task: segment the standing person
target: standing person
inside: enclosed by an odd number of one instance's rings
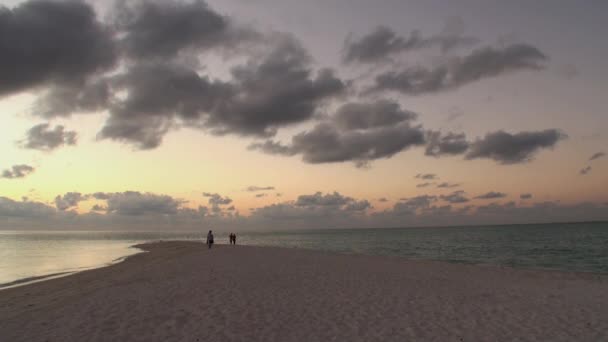
[[[236,245],[236,240],[237,238],[235,233],[233,233],[232,236],[232,240],[234,245]]]
[[[233,233],[230,233],[229,236],[229,242],[232,246],[233,242]]]
[[[209,249],[211,248],[214,242],[214,237],[212,231],[213,230],[209,230],[208,234],[207,235],[207,239],[206,243],[207,243]]]

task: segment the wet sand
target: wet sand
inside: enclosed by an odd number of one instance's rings
[[[139,246],[147,252],[130,257],[121,263],[64,277],[0,291],[0,341],[325,341],[608,341],[608,276],[563,272],[520,270],[508,268],[407,260],[400,258],[334,254],[305,250],[219,245],[210,250],[199,242],[163,242]]]

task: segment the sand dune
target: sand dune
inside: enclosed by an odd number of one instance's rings
[[[136,255],[119,264],[66,277],[0,291],[0,341],[324,341],[608,341],[608,277],[588,274],[518,270],[506,268],[405,260],[397,258],[327,254],[312,251],[236,246],[217,246],[209,251],[204,245],[190,242],[166,242],[142,245],[149,252]]]

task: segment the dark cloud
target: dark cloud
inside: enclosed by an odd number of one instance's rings
[[[208,197],[208,203],[211,207],[211,215],[217,215],[221,216],[223,213],[223,209],[222,207],[230,204],[233,202],[231,198],[223,196],[217,193],[210,193],[204,192],[203,197]]]
[[[393,56],[404,52],[433,47],[440,47],[443,52],[461,46],[470,46],[476,44],[478,40],[471,37],[464,37],[453,32],[444,32],[438,35],[429,37],[424,37],[417,31],[412,31],[408,37],[401,37],[390,28],[385,26],[378,26],[370,33],[357,40],[350,36],[346,39],[343,50],[343,61],[346,63],[375,63],[389,60]]]
[[[513,134],[502,131],[493,132],[485,135],[484,139],[478,139],[472,143],[466,156],[467,159],[488,158],[496,161],[502,164],[512,164],[528,162],[532,160],[535,153],[542,149],[554,147],[559,141],[568,138],[565,134],[555,128],[542,131],[522,132]]]
[[[108,194],[107,203],[107,213],[111,214],[129,216],[156,215],[173,215],[177,214],[184,201],[175,199],[167,195],[160,195],[149,193],[142,193],[134,191],[128,191],[116,193]]]
[[[490,191],[490,192],[474,197],[477,199],[494,199],[503,198],[507,196],[507,194],[499,192]]]
[[[62,196],[60,195],[56,196],[54,200],[55,205],[58,210],[64,211],[68,209],[73,208],[78,206],[79,202],[87,200],[89,197],[78,192],[68,192]]]
[[[389,101],[382,100],[369,103],[348,103],[340,107],[335,114],[315,126],[311,130],[300,133],[294,136],[290,145],[285,145],[278,142],[270,141],[252,144],[249,148],[261,150],[266,153],[282,155],[292,155],[301,154],[304,161],[312,164],[352,161],[359,167],[367,166],[370,161],[382,158],[389,158],[398,153],[414,146],[418,146],[424,144],[424,132],[420,126],[412,127],[409,122],[415,118],[415,114],[401,109],[397,103]]]
[[[388,202],[388,199],[383,197],[381,198],[380,199],[379,197],[378,202]]]
[[[594,153],[589,159],[589,161],[591,161],[602,158],[606,156],[606,153],[602,152],[596,152],[598,153]]]
[[[27,149],[34,149],[44,151],[51,151],[65,145],[75,145],[77,141],[77,133],[74,131],[66,131],[63,125],[58,125],[51,129],[49,123],[44,123],[35,126],[28,130],[25,138],[19,142],[20,146]]]
[[[446,195],[442,195],[441,194],[440,199],[453,204],[461,203],[465,203],[470,201],[465,195],[465,191],[455,191],[450,194]]]
[[[435,174],[429,173],[425,174],[417,174],[414,178],[418,179],[429,180],[435,180],[440,178]]]
[[[6,95],[46,85],[68,85],[72,87],[82,83],[91,76],[110,69],[114,66],[117,60],[117,52],[112,37],[112,33],[97,20],[95,11],[88,3],[78,1],[29,0],[11,9],[0,5],[0,50],[2,54],[0,61],[0,96]]]
[[[541,70],[547,58],[542,52],[533,46],[522,44],[518,44],[500,48],[488,47],[476,50],[464,57],[454,57],[446,63],[433,68],[413,67],[400,71],[389,71],[376,76],[375,84],[368,92],[391,90],[410,95],[414,95],[437,92],[454,89],[469,83],[475,82],[484,78],[495,77],[502,74],[522,70]]]
[[[416,185],[416,188],[425,188],[430,186],[434,184],[435,183],[424,182],[426,183],[421,183]]]
[[[359,166],[364,165],[369,161],[384,158],[388,158],[411,147],[422,145],[424,141],[424,134],[420,127],[412,127],[407,123],[403,123],[390,127],[385,127],[363,131],[351,131],[343,132],[329,124],[323,123],[318,125],[310,131],[301,133],[293,137],[291,149],[303,155],[303,160],[312,164],[351,161],[357,162]]]
[[[416,113],[402,109],[398,102],[382,99],[367,103],[363,102],[355,102],[344,104],[338,109],[333,118],[336,127],[343,130],[361,130],[389,126],[417,119]]]
[[[366,210],[372,208],[371,204],[366,200],[358,200],[351,197],[345,196],[337,192],[324,194],[320,192],[310,195],[299,195],[296,201],[279,203],[257,208],[252,211],[252,218],[257,219],[288,220],[304,220],[305,223],[317,225],[320,222],[327,222],[331,219],[347,219],[354,216],[359,217],[364,214]]]
[[[262,187],[258,186],[250,186],[245,189],[245,190],[249,192],[267,191],[274,190],[275,190],[275,187],[271,186]]]
[[[107,207],[97,204],[95,204],[91,209],[91,211],[98,212],[105,212],[107,211]]]
[[[436,157],[447,155],[455,155],[462,154],[469,148],[469,144],[464,133],[458,134],[450,132],[444,135],[438,131],[426,131],[426,144],[425,155]]]
[[[57,85],[51,87],[41,96],[36,101],[34,105],[34,114],[46,118],[67,117],[76,112],[84,113],[101,111],[107,109],[109,105],[111,93],[109,85],[105,79],[94,79],[75,86]]]
[[[592,168],[591,166],[587,166],[585,167],[579,171],[579,174],[584,176],[585,175],[589,174],[591,172]]]
[[[258,198],[266,197],[268,195],[265,193],[258,193],[260,194],[256,194],[255,197]]]
[[[520,199],[524,200],[529,199],[530,199],[534,196],[533,195],[529,193],[524,193],[526,194],[520,194]]]
[[[323,69],[314,74],[310,66],[310,56],[295,38],[283,34],[273,40],[275,44],[264,57],[253,57],[245,64],[232,68],[232,80],[226,82],[213,80],[184,65],[173,63],[145,63],[132,66],[125,73],[112,77],[113,92],[127,90],[127,98],[114,100],[110,112],[110,116],[98,137],[112,139],[130,143],[141,149],[151,149],[160,145],[164,136],[170,129],[183,126],[205,130],[217,135],[234,134],[246,136],[269,137],[275,135],[278,128],[306,121],[312,118],[318,108],[324,101],[341,94],[346,88],[346,84],[336,77],[331,69]]]
[[[219,14],[209,7],[205,1],[199,0],[188,1],[166,0],[118,0],[114,9],[113,22],[116,29],[124,35],[119,42],[129,56],[135,59],[158,58],[169,58],[173,57],[183,50],[212,48],[219,45],[226,44],[229,39],[229,23],[228,18]]]
[[[460,186],[461,184],[456,183],[452,183],[444,182],[437,185],[437,188],[455,188]]]
[[[177,118],[196,123],[200,120],[203,112],[211,111],[218,106],[221,98],[231,96],[232,92],[230,85],[217,81],[212,81],[187,67],[169,63],[152,63],[134,66],[124,73],[113,77],[112,84],[115,92],[125,90],[129,93],[124,100],[116,100],[110,111],[110,115],[100,133],[98,137],[117,140],[133,144],[141,149],[150,149],[158,147],[161,143],[164,136],[176,123]]]
[[[30,201],[27,200],[19,202],[6,197],[0,197],[0,217],[17,218],[45,218],[51,216],[56,213],[55,209],[43,203]]]
[[[19,165],[15,165],[8,169],[6,169],[0,174],[0,178],[13,179],[24,178],[35,171],[35,168],[31,166],[23,164]]]

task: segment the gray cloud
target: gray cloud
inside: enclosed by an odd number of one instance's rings
[[[411,147],[424,144],[424,133],[421,127],[412,127],[409,121],[415,118],[415,114],[401,109],[399,105],[393,102],[381,100],[369,103],[348,103],[340,107],[335,114],[328,119],[318,124],[309,131],[302,132],[294,136],[290,145],[285,145],[278,142],[268,141],[251,145],[249,149],[258,149],[270,154],[289,155],[301,154],[304,161],[313,164],[351,161],[360,167],[368,165],[369,161],[384,158],[388,158]]]
[[[0,50],[2,54],[0,61],[0,96],[6,95],[40,86],[57,84],[75,86],[85,81],[88,77],[113,68],[117,60],[117,53],[112,37],[112,33],[97,20],[95,12],[91,6],[84,2],[73,1],[29,0],[11,9],[0,6]]]
[[[565,134],[555,129],[550,129],[542,131],[523,132],[512,134],[503,131],[499,131],[486,134],[483,139],[478,139],[472,143],[466,156],[467,159],[488,158],[496,161],[502,164],[511,164],[528,162],[532,160],[535,153],[544,148],[552,148],[561,140],[568,138]]]
[[[442,195],[441,194],[440,199],[453,204],[461,203],[465,203],[470,201],[465,195],[465,191],[455,191],[450,194],[446,195]]]
[[[54,200],[55,205],[58,210],[64,211],[68,209],[73,208],[78,206],[79,202],[84,201],[89,197],[78,192],[68,192],[62,196],[60,195],[56,196]]]
[[[6,169],[0,174],[0,178],[13,179],[24,178],[35,171],[35,168],[31,166],[23,164],[19,165],[15,165],[8,169]]]
[[[204,192],[203,197],[208,197],[208,203],[211,207],[211,215],[217,215],[221,216],[223,213],[223,209],[222,207],[230,204],[233,202],[231,198],[227,197],[223,197],[223,196],[217,193],[210,193]]]
[[[435,174],[429,173],[425,173],[427,174],[417,174],[414,178],[418,179],[429,180],[435,180],[440,178]]]
[[[245,190],[249,192],[267,191],[274,190],[275,190],[275,187],[271,186],[262,187],[258,186],[250,186],[245,189]]]
[[[333,120],[336,126],[343,130],[361,130],[388,126],[398,124],[403,122],[415,120],[418,117],[416,113],[402,109],[398,103],[384,99],[380,99],[370,103],[360,102],[353,102],[342,105],[334,115]]]
[[[435,183],[426,182],[425,183],[421,183],[416,185],[416,188],[425,188],[430,186],[434,184]]]
[[[383,197],[381,198],[380,199],[379,197],[378,202],[388,202],[388,199]]]
[[[389,71],[376,76],[375,85],[367,91],[372,92],[386,90],[391,90],[410,95],[414,95],[437,92],[454,89],[469,83],[475,82],[484,78],[495,77],[502,74],[522,70],[541,70],[547,58],[542,52],[533,46],[522,44],[518,44],[500,48],[488,47],[476,50],[464,57],[454,57],[449,62],[431,69],[423,67],[413,67],[400,71]]]
[[[30,201],[27,200],[19,202],[6,197],[0,197],[0,217],[17,218],[43,218],[51,216],[55,213],[55,209],[43,203]]]
[[[520,200],[521,199],[523,200],[530,199],[534,196],[533,195],[529,193],[524,193],[526,194],[521,194],[520,196]]]
[[[602,158],[606,156],[606,153],[602,152],[596,152],[598,153],[594,153],[589,159],[589,161],[591,161]]]
[[[439,184],[438,183],[437,188],[455,188],[460,186],[462,184],[455,183],[443,182]]]
[[[124,37],[121,38],[120,43],[130,57],[136,59],[155,58],[153,57],[168,58],[173,57],[185,49],[200,49],[209,48],[226,43],[228,37],[229,23],[227,18],[219,14],[209,7],[205,1],[197,0],[191,1],[161,0],[135,1],[121,0],[116,2],[113,15],[115,28],[120,32],[124,32]]]
[[[591,166],[587,166],[585,167],[579,171],[579,174],[584,176],[585,175],[589,174],[591,172],[592,168]]]
[[[75,145],[77,141],[77,133],[74,131],[66,131],[63,125],[58,125],[51,129],[49,123],[45,123],[34,126],[26,132],[26,138],[19,142],[22,147],[28,149],[33,149],[45,151],[51,151],[65,145]]]
[[[171,129],[181,125],[205,130],[217,135],[234,134],[246,136],[269,137],[275,135],[278,128],[306,121],[312,118],[320,105],[326,100],[340,95],[347,87],[330,69],[323,69],[313,75],[308,54],[295,38],[285,35],[278,35],[272,40],[274,45],[264,57],[251,57],[246,64],[235,67],[231,70],[232,80],[227,82],[212,80],[185,66],[172,63],[146,63],[133,66],[123,74],[113,77],[112,84],[114,91],[127,90],[128,96],[124,99],[114,99],[110,112],[110,116],[98,137],[112,139],[130,143],[141,149],[151,149],[160,145],[165,134]]]
[[[258,193],[260,194],[256,194],[255,197],[258,198],[266,197],[268,195],[265,193]]]
[[[447,155],[455,155],[462,154],[469,148],[469,144],[464,133],[458,134],[450,132],[444,135],[438,131],[426,131],[426,144],[425,155],[436,157]]]
[[[107,194],[107,213],[112,214],[128,216],[157,215],[173,215],[177,214],[184,201],[175,199],[167,195],[160,195],[149,193],[144,193],[133,191],[126,191],[117,193]]]
[[[49,88],[43,95],[36,99],[34,106],[33,114],[46,118],[67,117],[76,112],[84,113],[101,111],[109,107],[111,92],[110,87],[106,79],[99,78],[92,79],[77,85],[55,85]]]
[[[490,192],[474,197],[477,199],[494,199],[503,198],[507,196],[507,194],[499,192],[490,191]]]
[[[378,26],[370,33],[357,40],[350,36],[346,39],[343,50],[343,61],[346,63],[375,63],[389,60],[391,56],[410,51],[433,47],[440,47],[443,52],[461,46],[470,46],[476,44],[478,40],[471,37],[465,37],[453,32],[444,32],[441,34],[425,38],[417,31],[412,31],[408,37],[401,37],[390,28],[385,26]]]

